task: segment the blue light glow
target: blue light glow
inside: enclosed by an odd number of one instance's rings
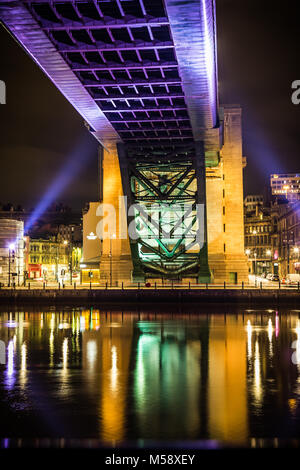
[[[39,218],[72,182],[91,158],[95,155],[95,147],[90,136],[88,140],[86,133],[76,145],[73,151],[61,169],[56,179],[52,183],[47,190],[31,216],[27,221],[24,230],[26,234]]]

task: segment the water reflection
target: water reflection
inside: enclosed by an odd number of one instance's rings
[[[6,364],[0,366],[0,437],[88,437],[113,442],[136,439],[181,440],[214,439],[223,443],[248,444],[259,438],[298,437],[300,429],[299,410],[300,386],[300,320],[298,311],[281,313],[274,311],[242,311],[238,314],[182,315],[104,312],[97,309],[33,312],[28,311],[0,313],[0,339],[5,342],[7,350]]]
[[[251,348],[251,343],[249,344],[249,327],[248,334],[245,330],[244,319],[240,316],[230,316],[225,319],[221,316],[213,316],[210,320],[209,353],[209,386],[207,391],[209,399],[209,434],[225,442],[232,440],[240,443],[246,440],[248,433],[246,374],[247,358],[246,359],[247,349],[246,344]]]

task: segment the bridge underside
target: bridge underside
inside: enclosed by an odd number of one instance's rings
[[[207,223],[207,205],[205,168],[219,166],[223,132],[220,125],[218,101],[215,0],[103,0],[0,0],[0,19],[5,26],[83,117],[93,135],[98,139],[106,156],[103,161],[103,202],[117,205],[117,197],[122,193],[126,196],[129,205],[135,204],[135,209],[128,215],[128,227],[134,227],[135,237],[129,239],[134,278],[155,277],[179,278],[184,277],[195,277],[209,282]],[[101,251],[101,268],[104,274],[110,270],[111,247],[104,240]],[[126,244],[113,240],[120,259],[126,253]],[[99,246],[95,244],[95,254],[90,258],[95,259],[100,256]],[[219,237],[217,252],[225,251]]]

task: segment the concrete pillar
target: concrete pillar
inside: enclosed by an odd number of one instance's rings
[[[115,145],[111,145],[107,148],[103,149],[102,167],[100,171],[100,178],[102,178],[102,200],[103,204],[110,204],[115,208],[116,214],[116,223],[115,228],[104,226],[104,231],[108,236],[109,230],[114,238],[104,238],[102,245],[102,251],[100,263],[100,277],[102,280],[112,281],[113,285],[131,280],[132,266],[130,247],[128,237],[121,239],[122,233],[120,222],[120,212],[125,222],[126,220],[125,208],[122,206],[120,197],[123,197],[123,191],[117,149]]]
[[[199,257],[200,261],[200,265],[198,277],[199,282],[204,283],[211,283],[211,278],[208,261],[207,230],[207,207],[206,184],[205,155],[204,150],[204,146],[203,142],[199,141],[196,144],[196,154],[195,165],[197,185],[197,204],[204,204],[204,246],[201,248]]]
[[[244,162],[242,152],[241,107],[227,106],[224,109],[224,144],[221,150],[221,159],[218,167],[207,169],[207,200],[208,222],[208,239],[209,265],[212,270],[215,283],[226,281],[233,283],[235,275],[238,283],[248,280],[248,270],[244,247],[244,223],[243,200],[243,170]]]

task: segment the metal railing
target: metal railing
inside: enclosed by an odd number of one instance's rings
[[[216,284],[214,283],[203,283],[189,282],[171,281],[137,282],[119,281],[121,280],[112,282],[105,281],[101,281],[97,283],[87,283],[81,284],[76,282],[70,283],[45,282],[29,281],[24,285],[20,286],[14,284],[11,286],[5,285],[0,283],[0,289],[21,290],[27,289],[30,290],[68,290],[72,289],[83,290],[81,289],[95,290],[99,289],[106,290],[130,290],[134,289],[141,290],[164,290],[168,289],[197,290],[201,289],[212,290],[216,289],[221,290],[231,289],[238,290],[275,290],[279,289],[292,290],[296,290],[300,292],[300,282],[296,283],[287,284],[280,282],[263,282],[259,281],[236,284],[225,282]]]

